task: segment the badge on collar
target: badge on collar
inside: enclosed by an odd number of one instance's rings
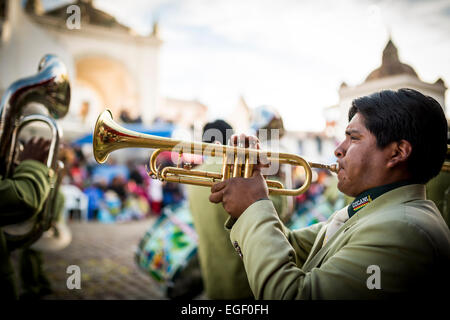
[[[359,210],[371,202],[372,202],[370,195],[368,195],[358,200],[353,202],[352,205],[353,211],[355,212]]]

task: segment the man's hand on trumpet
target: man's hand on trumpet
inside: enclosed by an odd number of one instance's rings
[[[224,208],[232,217],[237,219],[247,208],[255,202],[262,199],[269,199],[269,194],[267,184],[261,172],[262,163],[261,165],[258,158],[258,163],[254,165],[251,178],[234,177],[213,185],[211,188],[211,193],[209,200],[214,203],[218,203],[222,202]],[[229,141],[229,145],[245,148],[258,149],[260,148],[259,140],[254,136],[247,136],[244,134],[238,135],[233,135]]]

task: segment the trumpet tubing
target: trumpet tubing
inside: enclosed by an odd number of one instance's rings
[[[297,189],[285,189],[282,183],[274,180],[266,180],[270,194],[290,195],[294,196],[303,193],[310,187],[312,174],[311,167],[326,169],[337,173],[337,165],[327,165],[308,162],[296,154],[282,153],[207,143],[189,142],[135,132],[122,127],[113,121],[112,114],[107,109],[98,116],[93,135],[93,152],[95,160],[99,163],[104,163],[111,152],[125,148],[147,148],[156,149],[151,156],[149,163],[151,175],[165,181],[205,186],[211,186],[218,181],[227,179],[231,177],[250,177],[253,171],[253,167],[257,160],[263,163],[267,163],[266,161],[303,167],[305,172],[305,183]],[[223,157],[223,170],[219,173],[187,169],[178,167],[169,167],[159,170],[156,165],[157,158],[161,151],[172,151],[180,155],[185,154],[207,155],[213,157]]]

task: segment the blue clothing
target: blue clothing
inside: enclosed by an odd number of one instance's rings
[[[87,188],[82,192],[87,195],[88,199],[88,220],[91,220],[95,218],[95,214],[94,213],[95,211],[100,209],[100,205],[104,198],[104,193],[100,188],[93,186]]]

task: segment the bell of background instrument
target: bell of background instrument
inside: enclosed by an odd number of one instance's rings
[[[26,78],[20,79],[11,84],[5,92],[0,103],[0,162],[0,175],[5,176],[6,163],[9,159],[11,137],[17,122],[23,114],[24,107],[31,102],[35,102],[40,103],[46,107],[51,117],[58,119],[66,115],[69,109],[70,99],[70,85],[66,68],[62,62],[55,55],[46,55],[40,61],[37,74]]]
[[[55,120],[66,115],[69,109],[70,97],[70,83],[65,65],[55,55],[46,55],[40,61],[37,74],[26,78],[20,79],[9,86],[2,98],[0,106],[0,178],[5,179],[11,177],[14,162],[17,157],[18,147],[18,138],[22,129],[30,123],[39,122],[46,123],[50,130],[52,138],[47,161],[47,165],[54,174],[51,180],[51,191],[44,205],[44,209],[32,218],[20,224],[3,227],[9,250],[29,245],[39,238],[45,230],[49,228],[49,221],[53,220],[52,215],[54,214],[52,205],[57,192],[57,178],[59,170],[58,161],[58,149],[62,132]],[[39,103],[45,107],[50,116],[35,114],[24,116],[25,107],[31,103]]]
[[[280,164],[286,164],[303,167],[305,172],[304,184],[296,189],[285,189],[281,182],[266,179],[270,193],[284,195],[297,195],[306,191],[311,183],[311,167],[322,168],[337,172],[337,165],[330,166],[308,162],[295,154],[281,153],[245,148],[220,145],[208,143],[190,142],[182,141],[135,132],[122,127],[113,121],[111,112],[106,110],[98,116],[93,135],[93,153],[97,162],[102,163],[106,161],[109,153],[119,149],[128,148],[145,148],[156,149],[151,156],[149,164],[151,175],[165,181],[190,184],[202,186],[212,186],[215,182],[232,177],[251,177],[254,165],[259,161],[263,163],[276,161]],[[194,170],[178,167],[167,167],[158,171],[156,160],[161,151],[171,151],[179,154],[180,158],[182,154],[194,154],[215,157],[222,157],[223,168],[221,173]]]

